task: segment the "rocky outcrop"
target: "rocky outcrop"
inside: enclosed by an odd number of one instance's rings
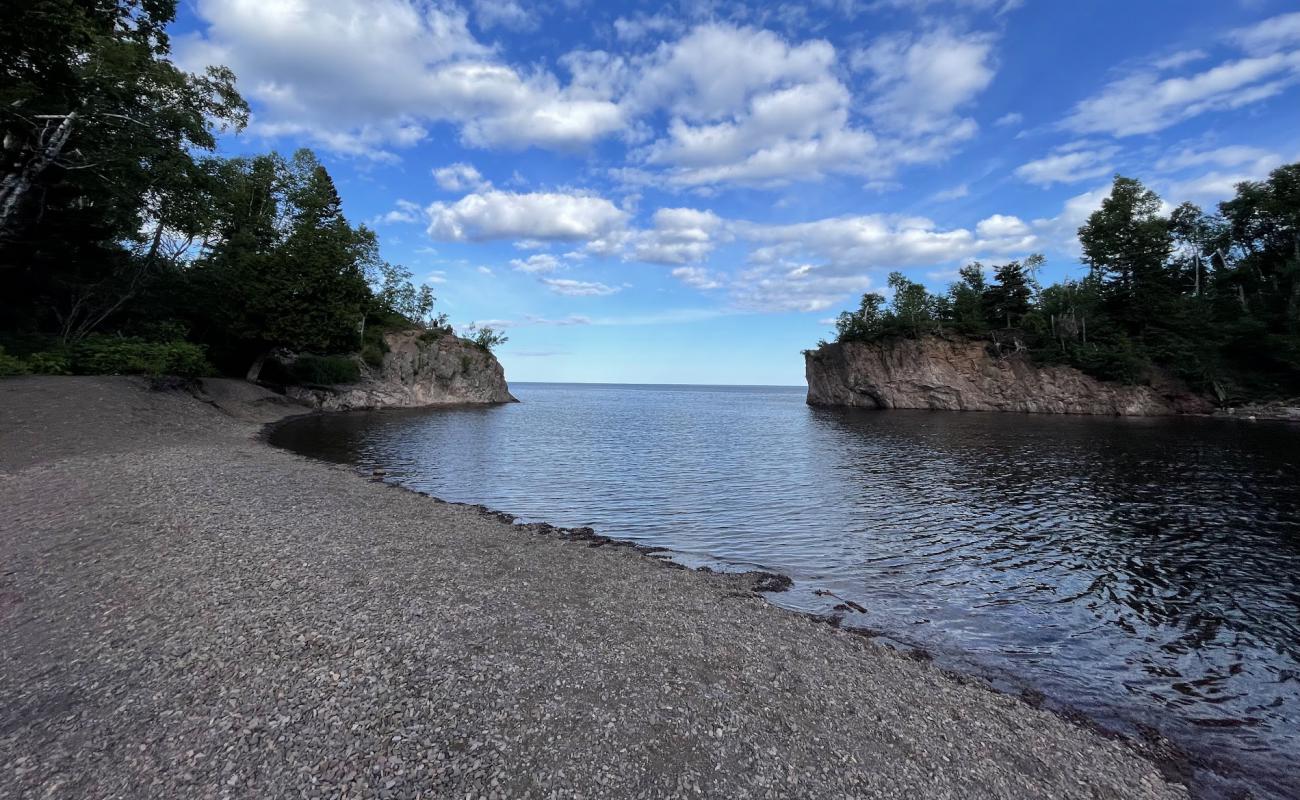
[[[475,403],[483,404],[518,402],[509,392],[502,366],[488,350],[451,334],[438,335],[418,330],[387,333],[385,338],[388,348],[381,367],[361,366],[362,379],[357,383],[332,387],[286,387],[289,396],[325,410],[340,410],[413,407]]]
[[[1101,381],[1068,366],[1036,365],[1023,351],[997,355],[988,341],[933,336],[916,339],[897,338],[868,343],[856,342],[827,344],[805,354],[809,405],[831,406],[1144,416],[1210,412],[1213,404],[1168,375],[1154,375],[1146,385],[1125,385]]]

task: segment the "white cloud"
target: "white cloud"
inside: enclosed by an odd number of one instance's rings
[[[515,0],[474,0],[473,6],[476,21],[481,28],[488,29],[499,26],[516,30],[525,30],[535,27],[537,20]]]
[[[949,201],[966,197],[969,195],[969,188],[967,184],[963,183],[935,192],[931,197],[932,200],[939,202]]]
[[[1022,237],[1030,233],[1030,227],[1017,217],[998,214],[994,214],[976,224],[976,232],[983,240],[1001,240]]]
[[[1197,49],[1176,52],[1153,61],[1152,65],[1159,70],[1171,70],[1179,68],[1191,63],[1205,59],[1209,56],[1205,51]]]
[[[540,281],[556,294],[579,297],[584,296],[606,296],[620,291],[620,287],[613,287],[597,282],[589,282],[570,279],[560,279],[544,278]]]
[[[423,215],[423,209],[416,203],[402,199],[398,199],[395,204],[395,208],[371,221],[371,225],[382,225],[414,223],[420,220]]]
[[[678,267],[672,270],[672,275],[688,285],[699,289],[706,290],[720,288],[723,284],[720,276],[702,267]]]
[[[660,208],[653,216],[653,229],[640,232],[634,237],[630,257],[643,261],[662,264],[687,264],[703,260],[715,247],[714,236],[722,225],[722,220],[711,211],[703,211],[687,208]]]
[[[540,253],[530,256],[526,259],[513,259],[509,262],[515,270],[530,273],[547,273],[557,271],[562,265],[558,259],[549,254]]]
[[[476,191],[491,188],[491,182],[484,179],[478,170],[472,165],[461,162],[457,162],[440,168],[435,168],[432,173],[439,187],[447,191],[453,192]]]
[[[1015,126],[1021,124],[1024,118],[1022,114],[1017,112],[1011,112],[1002,116],[995,120],[994,125],[1000,127],[1006,127]]]
[[[562,86],[555,76],[542,70],[520,71],[502,61],[468,31],[466,13],[451,7],[400,0],[198,0],[196,10],[207,29],[174,38],[178,62],[192,70],[208,64],[227,64],[238,74],[240,90],[255,105],[251,133],[273,136],[300,136],[333,151],[391,160],[391,148],[408,147],[427,136],[426,123],[445,120],[461,126],[461,140],[473,146],[520,148],[532,145],[564,149],[583,145],[622,129],[626,123],[615,103],[582,87]]]
[[[662,44],[647,60],[625,103],[642,114],[661,108],[670,116],[666,134],[648,145],[640,155],[646,164],[666,169],[669,182],[690,186],[728,182],[764,185],[816,179],[833,172],[863,173],[877,146],[874,135],[850,124],[851,93],[834,74],[835,48],[821,39],[791,45],[771,31],[720,24],[701,25],[676,42]]]
[[[878,94],[867,108],[873,117],[892,128],[918,134],[930,134],[952,127],[954,114],[990,84],[995,73],[993,58],[993,36],[981,33],[958,35],[945,29],[917,35],[895,34],[882,37],[866,48],[853,53],[852,63],[855,69],[869,70],[873,75],[873,88]]]
[[[1015,175],[1026,182],[1045,187],[1058,183],[1072,183],[1109,174],[1114,170],[1113,159],[1119,149],[1113,146],[1091,147],[1085,142],[1080,145],[1068,145],[1045,157],[1022,165],[1015,170]]]
[[[427,233],[435,239],[458,241],[482,241],[504,239],[522,239],[588,241],[598,239],[622,228],[628,215],[604,198],[583,194],[545,193],[517,193],[492,190],[468,195],[453,204],[433,203],[427,210],[430,221]]]
[[[617,38],[621,41],[628,42],[636,42],[655,37],[661,38],[678,33],[682,30],[683,25],[682,21],[667,14],[659,13],[651,15],[642,14],[632,17],[621,17],[615,20],[614,27]]]
[[[1221,62],[1192,74],[1167,76],[1166,71],[1191,62],[1165,59],[1156,63],[1173,65],[1139,70],[1109,83],[1098,94],[1080,101],[1062,124],[1068,129],[1085,133],[1106,133],[1122,137],[1156,132],[1205,113],[1238,109],[1275,96],[1300,81],[1300,49],[1283,49],[1287,45],[1300,41],[1291,26],[1300,26],[1300,14],[1277,17],[1233,34],[1232,38],[1255,55]]]
[[[1234,30],[1229,37],[1249,52],[1256,53],[1269,53],[1294,45],[1300,44],[1300,11],[1276,16],[1262,21],[1254,25]]]
[[[1254,166],[1254,172],[1263,174],[1281,164],[1283,159],[1277,154],[1257,147],[1233,145],[1204,150],[1183,149],[1165,156],[1158,160],[1155,166],[1159,171],[1173,171],[1210,165],[1220,167],[1233,167],[1250,164]]]

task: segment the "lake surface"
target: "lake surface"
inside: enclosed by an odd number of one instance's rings
[[[1217,419],[1127,419],[943,412],[807,408],[803,388],[513,384],[522,403],[500,407],[354,413],[306,418],[277,429],[272,443],[318,458],[386,470],[390,479],[451,501],[474,503],[565,526],[590,525],[602,534],[670,548],[688,564],[781,571],[796,580],[794,590],[769,597],[773,602],[824,615],[847,598],[867,609],[844,614],[844,624],[881,630],[891,643],[930,650],[941,664],[986,676],[1003,690],[1040,692],[1057,708],[1071,707],[1128,734],[1152,726],[1215,769],[1198,768],[1195,785],[1205,796],[1222,796],[1246,786],[1256,797],[1296,797],[1300,786],[1300,426]]]

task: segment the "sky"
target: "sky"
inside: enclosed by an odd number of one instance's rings
[[[497,351],[510,381],[802,385],[804,349],[833,336],[833,318],[897,270],[940,292],[970,260],[992,265],[1040,251],[1047,257],[1043,281],[1083,275],[1075,231],[1106,194],[1115,173],[1139,178],[1173,204],[1190,199],[1206,208],[1231,195],[1233,185],[1300,158],[1300,4],[1295,0],[818,0],[779,3],[472,0],[184,0],[173,33],[173,58],[188,70],[221,63],[234,69],[253,113],[247,129],[221,137],[221,150],[229,155],[311,147],[335,176],[348,218],[378,231],[383,255],[431,286],[458,331],[474,323],[504,329],[510,340]]]

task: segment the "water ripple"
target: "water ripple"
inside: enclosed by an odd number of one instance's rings
[[[830,613],[838,595],[867,609],[846,620],[998,675],[1122,727],[1154,726],[1195,753],[1237,767],[1223,780],[1203,774],[1201,789],[1212,795],[1245,785],[1259,796],[1288,796],[1300,778],[1300,572],[1300,429],[1232,420],[1135,420],[1011,415],[809,409],[798,390],[758,388],[520,385],[512,387],[525,403],[506,407],[339,415],[306,419],[279,429],[274,442],[311,455],[366,467],[382,465],[394,479],[452,501],[481,503],[531,519],[596,527],[601,533],[666,547],[699,559],[784,571],[797,581],[794,590],[773,600],[818,613]]]

